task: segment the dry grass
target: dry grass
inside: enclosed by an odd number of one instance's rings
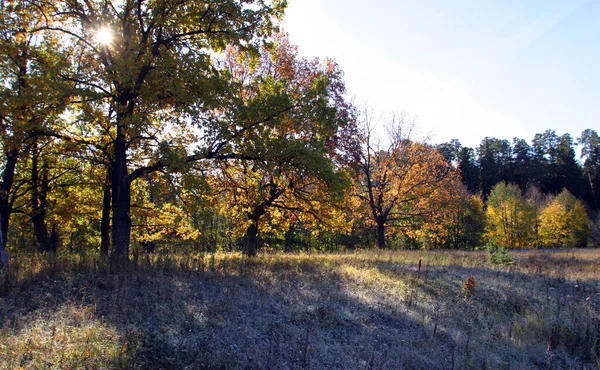
[[[92,258],[72,256],[53,258],[16,258],[11,269],[11,290],[0,302],[0,368],[47,368],[276,369],[518,369],[600,369],[600,250],[564,250],[512,252],[516,263],[506,266],[489,265],[485,252],[433,251],[371,251],[330,254],[265,254],[249,261],[237,253],[187,256],[154,255],[142,258],[128,273],[108,275],[102,263]],[[464,290],[465,280],[472,275],[476,283],[466,298]],[[421,273],[417,273],[418,260],[422,261]]]

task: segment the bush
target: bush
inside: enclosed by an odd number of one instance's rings
[[[487,253],[487,259],[490,264],[501,265],[512,265],[515,261],[514,257],[510,255],[507,248],[502,247],[492,244],[488,244],[485,249]]]
[[[463,298],[465,302],[471,302],[472,298],[474,298],[475,290],[477,284],[475,279],[474,276],[470,276],[468,277],[467,277],[464,283],[462,288]]]

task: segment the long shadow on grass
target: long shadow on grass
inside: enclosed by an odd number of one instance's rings
[[[215,266],[214,271],[198,271],[151,265],[118,275],[81,271],[65,271],[36,277],[22,284],[0,303],[0,323],[17,335],[33,323],[30,317],[50,317],[66,306],[89,308],[93,321],[115,329],[118,351],[107,362],[111,368],[202,369],[367,369],[536,368],[561,367],[581,368],[591,357],[583,353],[591,338],[583,328],[594,322],[569,318],[560,325],[552,324],[574,312],[584,314],[585,306],[576,304],[587,293],[571,288],[572,282],[492,269],[456,266],[428,267],[417,277],[414,266],[384,261],[368,261],[379,273],[369,282],[341,272],[340,267],[350,262],[333,262],[318,258],[290,259],[283,257],[272,263],[261,257],[252,261],[234,260],[227,266]],[[461,287],[467,276],[475,276],[477,284],[471,296],[465,297]],[[546,351],[550,340],[555,340],[551,353]]]
[[[35,324],[30,318],[50,317],[65,306],[92,307],[93,320],[117,329],[120,352],[108,364],[113,368],[202,369],[326,369],[448,368],[452,366],[452,350],[455,346],[451,337],[438,334],[434,336],[430,328],[410,318],[402,311],[366,296],[338,278],[328,267],[317,263],[285,263],[263,267],[260,262],[242,262],[243,266],[231,266],[223,270],[202,272],[150,267],[118,275],[64,272],[31,280],[14,289],[0,304],[0,322],[16,334]],[[28,367],[28,356],[23,356],[19,364]],[[46,363],[51,367],[60,363]]]

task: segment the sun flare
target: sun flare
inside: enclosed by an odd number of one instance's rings
[[[95,42],[101,45],[107,46],[111,43],[113,36],[113,34],[110,28],[106,27],[102,27],[95,32],[94,39]]]

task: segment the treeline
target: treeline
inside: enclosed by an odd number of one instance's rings
[[[543,133],[535,135],[530,145],[526,140],[515,138],[511,141],[485,137],[476,149],[462,146],[457,139],[437,146],[447,160],[460,170],[463,184],[469,191],[487,201],[487,240],[511,248],[577,246],[598,245],[598,223],[593,222],[598,216],[598,199],[600,195],[600,138],[595,130],[585,129],[576,141],[568,134],[558,136],[554,130],[547,130]],[[580,147],[579,161],[574,147],[575,141]]]
[[[523,141],[484,140],[476,152],[455,141],[436,147],[411,137],[412,126],[405,115],[388,119],[389,135],[384,140],[374,137],[370,115],[361,113],[346,99],[343,72],[333,60],[303,59],[277,27],[286,2],[238,1],[125,1],[116,6],[103,1],[2,1],[0,16],[0,148],[2,154],[0,192],[0,266],[8,265],[8,251],[58,252],[65,250],[97,253],[108,258],[115,269],[141,253],[168,249],[201,251],[240,250],[252,257],[260,248],[281,250],[353,248],[368,246],[418,248],[471,248],[494,242],[508,247],[588,245],[593,231],[586,213],[597,212],[599,152],[598,134],[588,129],[580,140],[585,161],[582,169],[575,157],[572,138],[548,131],[535,139],[532,147]],[[575,209],[580,219],[560,226],[561,214]],[[570,239],[550,239],[558,231],[578,234]]]
[[[458,140],[440,144],[438,148],[448,160],[454,162],[461,171],[463,182],[472,193],[481,193],[485,198],[489,195],[493,186],[499,182],[516,183],[524,194],[532,185],[545,194],[557,194],[565,189],[585,202],[588,208],[594,212],[599,210],[600,188],[600,172],[598,171],[600,163],[600,138],[594,130],[586,129],[576,141],[567,133],[559,136],[553,129],[535,135],[530,144],[524,139],[514,138],[511,144],[509,140],[485,137],[477,148],[463,147]],[[575,141],[580,147],[579,159],[583,160],[583,166],[579,163],[574,145]]]

